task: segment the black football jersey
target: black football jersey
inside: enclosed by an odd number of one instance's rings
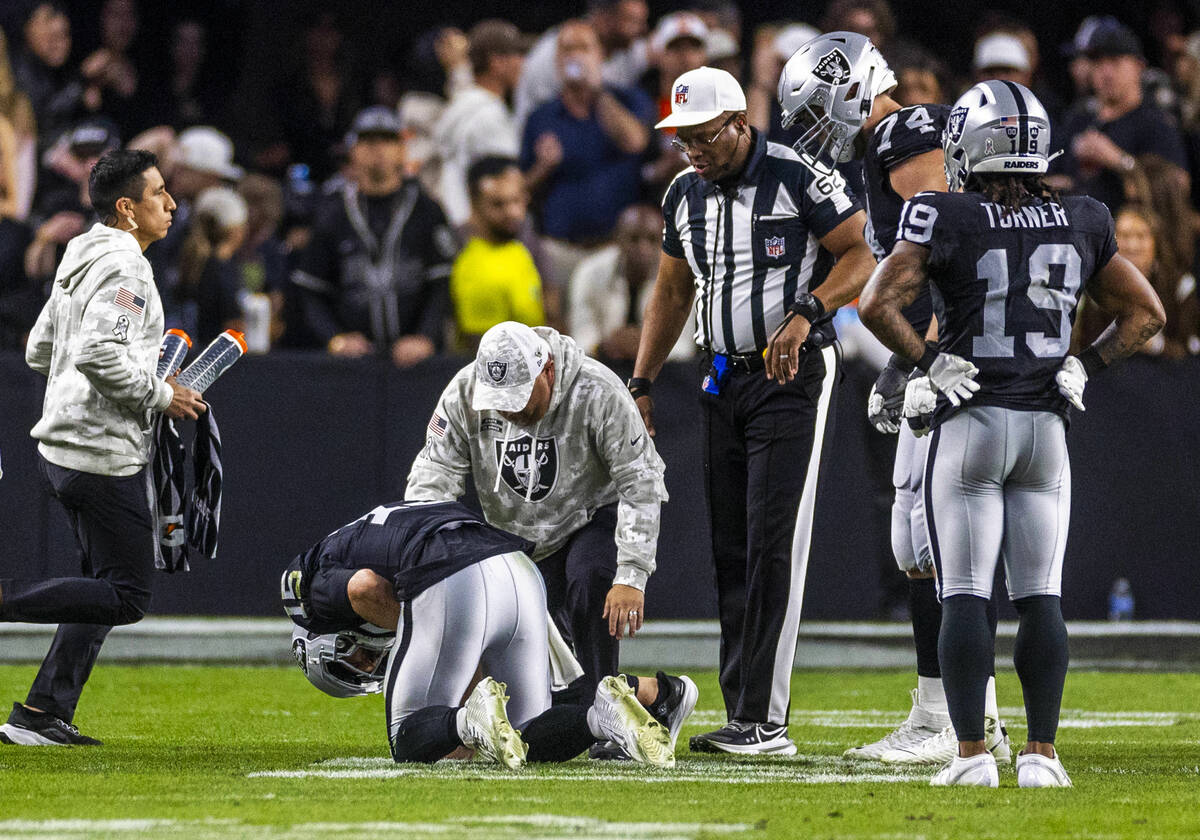
[[[1105,206],[1088,196],[1069,196],[1058,202],[1038,201],[1013,213],[987,200],[981,193],[927,193],[916,194],[904,207],[896,238],[930,248],[928,273],[934,293],[940,297],[945,315],[939,326],[939,348],[972,361],[980,370],[976,380],[981,387],[968,404],[984,404],[1022,410],[1048,410],[1067,416],[1068,403],[1058,392],[1054,378],[1068,352],[1077,303],[1086,285],[1117,251],[1113,219]],[[954,409],[941,396],[934,423],[944,420]]]
[[[518,551],[532,553],[533,543],[489,525],[479,515],[458,502],[396,502],[377,507],[365,515],[328,535],[292,561],[287,569],[301,571],[299,594],[302,601],[306,600],[312,580],[322,569],[333,568],[353,570],[367,568],[394,582],[397,599],[410,600],[430,586],[469,566],[495,555]],[[344,628],[314,627],[293,615],[293,619],[315,632],[333,632]]]
[[[947,105],[930,104],[905,107],[891,114],[877,125],[869,140],[863,162],[863,193],[868,220],[865,236],[877,260],[883,259],[894,247],[898,222],[905,200],[891,187],[890,170],[913,157],[942,147],[941,138],[950,109]],[[925,335],[933,313],[931,297],[927,287],[923,287],[916,298],[904,311],[905,316],[918,332]]]

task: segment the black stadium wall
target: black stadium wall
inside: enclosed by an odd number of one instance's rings
[[[463,359],[438,358],[405,373],[375,360],[356,362],[282,353],[244,359],[208,393],[222,433],[225,486],[220,550],[216,561],[194,561],[191,573],[159,576],[151,612],[159,614],[281,615],[277,579],[289,558],[325,534],[382,502],[398,499],[439,393]],[[1197,619],[1200,612],[1200,360],[1170,362],[1136,359],[1098,377],[1087,387],[1087,413],[1076,413],[1069,434],[1073,480],[1073,510],[1065,573],[1064,605],[1068,618],[1103,619],[1111,583],[1119,576],[1131,580],[1139,619]],[[803,613],[807,619],[867,619],[879,617],[885,600],[902,596],[903,580],[890,557],[888,480],[893,442],[869,428],[862,409],[869,376],[852,368],[838,390],[834,434],[828,438]],[[670,502],[664,505],[657,571],[650,582],[646,608],[651,618],[712,618],[715,612],[701,454],[702,427],[696,406],[697,368],[691,364],[669,365],[655,387],[657,444],[666,464]],[[78,554],[65,514],[49,497],[36,470],[36,449],[28,432],[40,413],[43,382],[16,354],[0,354],[0,444],[4,474],[0,482],[0,577],[43,577],[76,574]]]

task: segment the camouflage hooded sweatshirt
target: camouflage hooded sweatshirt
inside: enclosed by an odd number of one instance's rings
[[[172,387],[154,376],[165,321],[149,264],[132,234],[99,223],[69,242],[54,281],[52,292],[30,335],[25,358],[30,367],[48,377],[42,416],[31,432],[44,459],[64,468],[111,476],[132,476],[149,461],[153,412],[162,412],[172,401]]]
[[[548,342],[555,362],[555,379],[549,410],[537,426],[526,428],[509,424],[497,411],[473,411],[472,400],[476,378],[474,362],[462,368],[444,390],[427,430],[425,446],[415,459],[408,478],[405,500],[453,500],[465,493],[467,474],[472,475],[487,522],[536,543],[535,561],[554,553],[604,505],[618,502],[616,583],[643,589],[654,567],[662,501],[668,498],[663,479],[665,467],[645,429],[638,410],[626,387],[607,367],[585,355],[574,340],[544,326],[535,331]]]

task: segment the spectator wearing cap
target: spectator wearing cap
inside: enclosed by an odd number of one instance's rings
[[[493,326],[504,321],[516,321],[533,327],[545,322],[541,280],[531,254],[518,237],[527,220],[529,196],[523,175],[514,158],[490,156],[476,161],[468,171],[467,178],[472,210],[468,227],[470,237],[455,261],[451,274],[450,289],[454,310],[459,350],[474,352],[482,335]]]
[[[245,240],[248,216],[247,204],[239,193],[226,186],[217,186],[205,190],[195,199],[191,226],[181,249],[180,275],[176,296],[195,306],[197,313],[195,330],[190,335],[203,347],[225,329],[232,328],[244,332],[245,324],[240,300],[242,291],[238,269],[234,256]]]
[[[54,275],[56,266],[69,240],[85,231],[93,214],[88,191],[88,180],[92,167],[104,152],[120,147],[120,139],[115,126],[107,119],[95,118],[80,122],[61,137],[45,154],[46,170],[31,219],[31,226],[35,232],[31,243],[25,253],[25,274],[34,282],[48,282]]]
[[[645,38],[649,14],[646,0],[588,0],[586,20],[593,28],[600,42],[603,64],[602,74],[605,84],[620,88],[633,87],[649,65],[648,46]],[[514,94],[514,105],[518,125],[521,129],[534,109],[555,97],[562,86],[556,58],[561,27],[552,27],[537,40],[528,53],[519,84]]]
[[[972,65],[976,82],[991,79],[1015,82],[1029,88],[1033,87],[1033,65],[1027,49],[1023,42],[1014,35],[1003,32],[992,32],[976,40]]]
[[[799,139],[802,132],[801,128],[782,129],[781,112],[776,96],[779,78],[785,62],[803,45],[820,34],[819,30],[807,24],[796,23],[782,26],[771,24],[762,25],[755,33],[755,44],[751,66],[752,81],[746,95],[748,117],[752,125],[765,132],[769,141],[791,146]]]
[[[585,692],[591,692],[602,678],[618,672],[618,638],[641,629],[646,613],[644,589],[655,564],[661,502],[666,500],[663,463],[640,421],[636,405],[617,377],[607,367],[586,356],[574,340],[551,329],[504,321],[483,334],[475,359],[457,373],[443,392],[429,424],[425,445],[414,461],[407,480],[405,500],[449,501],[461,497],[471,476],[487,523],[535,542],[534,558],[546,584],[548,610],[573,649],[586,677]]]
[[[663,222],[662,213],[656,204],[635,204],[625,209],[619,219],[614,242],[582,261],[572,276],[568,331],[590,355],[607,364],[634,362],[637,354],[645,312],[659,267]],[[690,360],[695,354],[694,329],[684,328],[669,355],[669,361]]]
[[[520,149],[520,140],[514,118],[506,102],[520,77],[526,44],[519,30],[508,21],[486,20],[475,25],[468,35],[473,84],[454,94],[438,120],[433,132],[437,152],[441,159],[440,200],[449,220],[456,228],[463,225],[471,214],[471,200],[468,194],[467,173],[472,164],[486,156],[516,157]]]
[[[1093,29],[1085,50],[1091,67],[1091,80],[1095,97],[1088,108],[1074,112],[1065,120],[1060,137],[1065,153],[1050,169],[1053,174],[1064,176],[1057,182],[1102,201],[1115,214],[1123,200],[1122,177],[1136,166],[1136,157],[1145,154],[1157,154],[1176,167],[1176,176],[1188,184],[1187,158],[1180,132],[1172,117],[1144,98],[1141,78],[1145,63],[1140,42],[1131,30],[1120,24],[1105,24]]]
[[[743,74],[740,43],[728,30],[710,26],[708,36],[705,42],[707,57],[706,64],[730,73],[740,80]]]
[[[591,24],[579,20],[565,22],[559,29],[557,61],[562,87],[558,97],[536,108],[525,125],[520,160],[534,194],[540,199],[540,226],[548,303],[561,294],[576,264],[610,237],[621,209],[638,199],[642,156],[649,144],[654,104],[637,88],[608,87],[603,78],[601,45]],[[563,312],[551,304],[547,311],[553,323]]]
[[[197,313],[192,296],[179,292],[181,249],[190,229],[194,202],[203,191],[218,186],[236,184],[245,171],[234,163],[234,145],[227,136],[211,126],[192,126],[178,134],[168,152],[168,186],[177,204],[172,224],[164,238],[147,251],[147,256],[162,287],[165,318],[169,327],[180,328],[192,335],[198,328]]]
[[[374,353],[389,356],[399,367],[409,367],[433,355],[443,344],[443,325],[448,312],[448,276],[458,245],[441,209],[415,179],[404,176],[405,156],[401,122],[395,110],[374,106],[357,114],[349,134],[350,182],[319,211],[309,241],[291,278],[308,339],[335,356],[354,358]]]
[[[659,22],[650,40],[652,67],[642,78],[641,87],[657,104],[657,120],[665,117],[671,113],[671,87],[674,79],[683,73],[705,65],[707,61],[707,41],[711,31],[700,17],[689,12],[679,12],[664,16]],[[657,157],[643,168],[644,194],[648,200],[657,200],[673,177],[686,166],[686,160],[670,144],[673,134],[661,132],[657,138]]]

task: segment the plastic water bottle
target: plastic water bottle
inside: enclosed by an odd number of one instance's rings
[[[1121,577],[1114,581],[1109,597],[1108,617],[1110,621],[1128,621],[1133,619],[1135,602],[1130,583],[1127,578]]]
[[[203,353],[182,371],[177,380],[179,384],[193,389],[202,393],[210,386],[246,352],[246,344],[243,334],[235,330],[226,330],[213,340]]]
[[[238,296],[245,323],[245,332],[244,336],[248,353],[266,353],[270,350],[271,298],[265,294],[244,292]]]
[[[164,335],[160,350],[160,354],[156,370],[156,374],[159,379],[164,379],[178,370],[191,347],[192,341],[185,331],[177,329],[169,329]]]

